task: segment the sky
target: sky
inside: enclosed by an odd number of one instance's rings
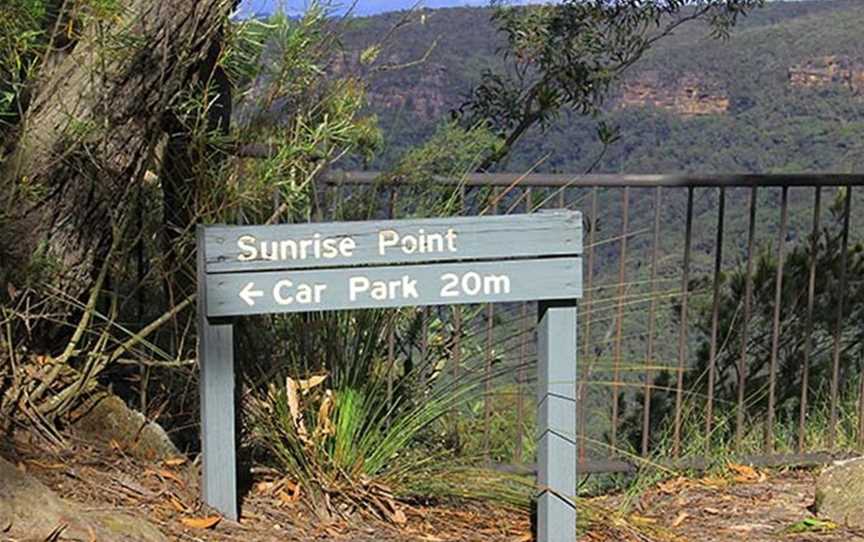
[[[419,4],[420,7],[433,8],[451,7],[471,5],[476,6],[488,5],[490,0],[358,0],[353,13],[358,16],[369,15],[390,11],[409,9]],[[309,0],[243,0],[240,10],[241,16],[262,13],[271,13],[281,5],[289,15],[295,15],[303,12]],[[350,6],[352,0],[336,0],[346,7]],[[539,3],[543,0],[521,0],[517,3]]]
[[[409,9],[416,6],[430,8],[436,8],[466,6],[484,6],[489,4],[489,0],[356,0],[356,5],[353,13],[358,16],[371,15],[389,11],[395,11]],[[300,15],[311,0],[242,0],[240,11],[241,17],[257,14],[271,13],[282,6],[289,15]],[[509,0],[508,3],[515,4],[544,3],[551,0]],[[343,10],[350,6],[353,0],[328,0],[335,4],[344,6]]]

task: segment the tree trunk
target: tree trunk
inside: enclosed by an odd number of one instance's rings
[[[20,135],[0,175],[0,254],[12,264],[0,274],[0,281],[24,284],[36,276],[75,300],[84,298],[111,243],[113,229],[123,224],[127,200],[151,162],[155,147],[164,137],[171,111],[185,99],[184,91],[192,90],[233,6],[233,0],[128,0],[121,14],[87,23],[70,52],[43,67],[19,129]],[[0,284],[5,293],[9,284]]]

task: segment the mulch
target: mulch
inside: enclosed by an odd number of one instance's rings
[[[650,540],[714,542],[742,541],[753,542],[783,541],[792,542],[843,542],[864,541],[863,533],[815,517],[812,509],[815,498],[815,482],[818,472],[811,470],[756,471],[748,467],[733,465],[728,472],[696,479],[676,478],[660,483],[641,494],[635,502],[630,503],[633,512],[628,518],[629,524],[650,527],[658,534]],[[620,507],[627,497],[618,495],[596,499],[596,504],[611,508]]]
[[[19,442],[3,450],[3,455],[49,487],[63,498],[76,503],[88,510],[122,512],[144,518],[162,531],[170,541],[240,541],[245,542],[322,541],[383,542],[530,541],[530,520],[526,513],[477,503],[456,503],[428,506],[400,505],[406,521],[401,526],[356,513],[351,519],[318,520],[270,474],[256,475],[242,502],[239,523],[221,517],[201,502],[197,466],[184,459],[155,462],[145,462],[129,456],[118,446],[102,446],[70,439],[68,449],[52,452],[36,443]]]
[[[69,448],[53,453],[38,443],[22,441],[3,447],[2,454],[43,482],[62,497],[90,510],[123,512],[145,518],[172,540],[265,542],[274,541],[439,542],[528,542],[532,539],[530,519],[526,513],[479,503],[456,503],[429,505],[400,505],[406,519],[401,526],[364,515],[328,521],[317,520],[296,498],[296,492],[269,473],[256,474],[243,501],[240,523],[219,518],[199,500],[198,467],[182,457],[174,461],[146,462],[130,457],[118,446],[103,446],[70,439]],[[744,467],[726,473],[697,479],[675,478],[655,485],[634,498],[618,494],[589,500],[590,508],[605,511],[580,538],[580,542],[725,542],[729,541],[864,542],[864,534],[835,525],[823,530],[810,526],[802,529],[802,521],[814,516],[809,509],[814,501],[815,472],[803,470],[760,472]],[[613,512],[627,507],[631,511],[625,515]]]

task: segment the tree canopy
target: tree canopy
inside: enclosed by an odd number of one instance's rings
[[[493,19],[506,39],[504,53],[508,69],[502,72],[487,71],[459,112],[466,123],[487,122],[504,138],[501,148],[484,161],[484,169],[505,157],[520,138],[534,125],[545,126],[565,109],[584,115],[596,115],[612,84],[659,40],[687,22],[703,19],[707,21],[714,37],[724,37],[740,16],[763,4],[764,0],[566,0],[561,3],[527,7],[498,7]],[[602,141],[612,141],[614,132],[602,124],[599,131]]]

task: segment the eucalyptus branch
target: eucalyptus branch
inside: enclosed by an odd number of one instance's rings
[[[65,399],[61,400],[57,408],[43,409],[47,404],[40,405],[40,413],[45,414],[50,410],[55,417],[58,412],[63,412],[72,400],[77,397],[88,388],[91,384],[95,382],[95,378],[102,369],[97,370],[97,366],[92,356],[87,356],[84,367],[79,373],[78,377],[75,382],[68,386],[60,395],[65,395]],[[98,352],[103,351],[111,337],[109,331],[112,327],[108,325],[103,328],[103,330],[91,351]],[[111,308],[109,318],[109,324],[115,322],[117,315],[118,307],[116,294],[111,293]]]
[[[96,305],[108,272],[113,255],[119,244],[121,236],[115,234],[110,250],[103,263],[96,280],[90,292],[87,304],[72,336],[61,355],[51,361],[53,366],[51,371],[28,398],[31,402],[38,403],[44,394],[54,383],[66,366],[69,360],[78,349],[79,344],[88,328],[91,320],[96,310]]]
[[[144,340],[155,331],[194,302],[197,295],[192,294],[128,339],[107,356],[93,356],[92,361],[92,369],[88,375],[82,373],[80,381],[67,387],[47,401],[37,407],[39,414],[46,414],[50,412],[55,415],[62,414],[64,410],[71,402],[76,397],[82,392],[90,391],[96,383],[95,377],[126,353]]]
[[[436,38],[420,58],[408,62],[397,64],[387,64],[375,67],[373,67],[372,72],[381,72],[392,71],[409,68],[426,63],[438,44],[438,38]]]

